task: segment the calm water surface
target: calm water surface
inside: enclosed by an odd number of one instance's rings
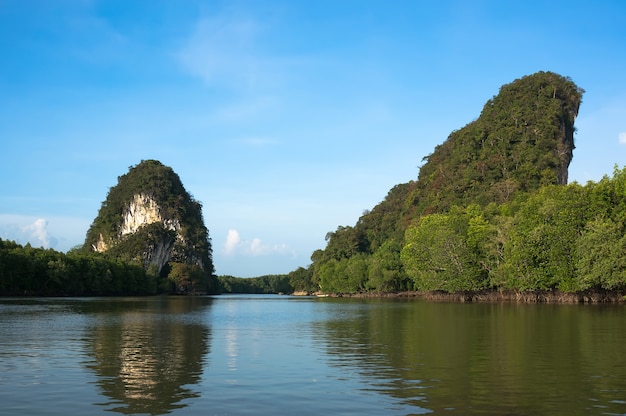
[[[626,309],[622,306],[471,304],[429,303],[415,300],[302,298],[282,296],[223,296],[215,297],[179,297],[64,299],[0,299],[0,415],[130,414],[231,415],[408,415],[412,414],[483,415],[626,415]]]

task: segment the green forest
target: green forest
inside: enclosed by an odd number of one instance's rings
[[[285,275],[271,275],[248,279],[214,275],[208,231],[202,222],[201,207],[183,188],[178,176],[155,160],[141,163],[119,179],[118,187],[112,188],[89,232],[83,247],[65,254],[0,240],[0,294],[75,295],[172,293],[185,286],[196,287],[205,284],[209,292],[230,293],[286,293],[377,294],[401,292],[502,292],[625,293],[626,281],[626,170],[615,166],[612,175],[595,182],[568,184],[568,167],[573,156],[576,119],[584,91],[569,78],[550,72],[538,72],[501,87],[499,93],[486,103],[478,118],[455,132],[423,159],[417,179],[393,187],[382,202],[364,213],[353,226],[340,226],[326,235],[327,246],[312,253],[310,265]],[[180,255],[159,272],[146,267],[140,255],[153,239],[176,240],[156,224],[126,239],[115,242],[126,200],[147,187],[169,217],[180,221],[187,246],[177,250],[187,256],[192,247],[204,268],[204,273]],[[102,237],[115,247],[103,255],[90,249]]]
[[[107,254],[92,252],[77,248],[65,253],[51,249],[35,248],[28,244],[24,246],[15,242],[0,239],[0,296],[106,296],[205,293],[217,293],[214,283],[207,278],[207,273],[195,265],[172,261],[159,273],[151,268],[146,269],[140,262],[123,259]]]
[[[623,292],[626,287],[626,169],[620,170],[616,167],[613,176],[585,184],[547,185],[532,193],[520,193],[508,203],[454,205],[444,212],[423,215],[407,228],[401,245],[388,241],[371,255],[358,252],[358,242],[354,228],[339,229],[343,257],[314,262],[311,278],[323,292],[339,293],[407,291],[436,291],[455,292],[489,290],[582,292],[587,291],[612,291]],[[332,234],[333,244],[337,242],[337,234]]]
[[[202,215],[202,206],[185,189],[178,175],[170,168],[155,160],[146,160],[129,168],[129,172],[119,177],[117,185],[111,187],[97,215],[87,233],[84,244],[65,253],[0,240],[0,295],[74,296],[79,295],[128,295],[217,293],[218,285],[214,272],[211,243]],[[121,232],[125,219],[130,215],[130,202],[138,196],[151,203],[160,220],[144,224],[132,233]]]
[[[294,289],[293,285],[288,275],[267,275],[251,278],[241,278],[233,276],[218,276],[219,289],[220,293],[227,294],[289,294],[293,293]]]
[[[363,214],[354,226],[341,226],[326,235],[327,246],[313,253],[308,273],[311,285],[326,293],[382,293],[406,291],[441,291],[449,293],[471,291],[561,291],[565,292],[604,291],[623,292],[625,283],[624,256],[624,205],[626,173],[615,167],[613,177],[605,177],[597,183],[568,184],[567,170],[574,151],[575,122],[584,92],[570,79],[551,72],[538,72],[501,87],[499,94],[487,102],[478,118],[459,130],[454,131],[424,159],[417,180],[394,186],[381,203]]]
[[[139,264],[108,258],[100,253],[87,253],[81,250],[72,250],[66,254],[55,250],[20,245],[14,242],[0,239],[0,295],[55,296],[129,295],[144,295],[168,292],[167,281],[160,281],[159,276],[149,273]]]

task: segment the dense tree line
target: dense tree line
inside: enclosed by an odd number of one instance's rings
[[[455,207],[445,214],[434,214],[422,217],[417,224],[407,229],[405,245],[402,251],[402,261],[408,276],[416,289],[449,291],[495,289],[508,289],[520,291],[557,290],[567,292],[588,291],[623,291],[626,287],[626,232],[624,221],[626,217],[626,170],[616,169],[612,178],[606,177],[597,183],[591,182],[583,186],[576,183],[565,186],[549,185],[532,194],[521,196],[511,203],[488,206],[484,209],[477,205],[461,208]]]
[[[566,185],[547,185],[532,193],[518,193],[514,199],[505,203],[475,204],[464,206],[453,205],[447,212],[423,215],[407,228],[398,260],[393,254],[397,248],[386,252],[379,249],[373,256],[336,254],[336,257],[322,263],[315,263],[317,283],[322,290],[329,292],[347,292],[412,290],[453,292],[490,290],[583,292],[626,291],[626,168],[620,170],[616,167],[612,177],[605,176],[602,180],[581,185],[577,183]],[[341,246],[348,251],[358,242],[348,239],[344,229],[342,236],[346,239]]]
[[[175,262],[171,262],[159,273],[152,269],[146,270],[142,264],[102,254],[75,249],[65,253],[43,248],[35,248],[28,244],[23,246],[15,242],[0,239],[0,296],[24,295],[29,296],[97,296],[166,294],[211,293],[212,287],[208,285],[205,272],[196,265]]]
[[[0,240],[0,295],[72,296],[97,295],[140,295],[157,293],[159,289],[159,278],[149,273],[139,265],[107,258],[103,255],[89,254],[79,251],[72,251],[67,254],[50,249],[36,248],[29,245],[23,246],[12,241]]]
[[[232,276],[218,276],[220,293],[229,294],[278,294],[280,293],[289,294],[293,292],[293,287],[290,283],[288,275],[266,275],[252,278],[240,278]]]
[[[319,291],[319,287],[312,282],[312,272],[310,268],[305,268],[301,267],[287,274],[273,275],[267,275],[250,278],[242,278],[231,276],[218,276],[218,280],[220,289],[220,293],[245,294],[279,294],[277,293],[291,294],[295,292],[306,293],[311,293]]]

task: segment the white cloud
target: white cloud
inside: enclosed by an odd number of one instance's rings
[[[278,244],[265,244],[260,238],[256,237],[250,240],[242,240],[238,231],[234,229],[229,229],[224,246],[224,253],[230,256],[237,254],[256,257],[258,256],[277,255],[289,255],[296,256],[295,250],[294,250],[284,243]]]
[[[48,220],[39,217],[32,222],[24,222],[27,221],[32,221],[32,219],[27,220],[22,217],[15,217],[4,215],[0,217],[0,219],[3,224],[0,224],[0,238],[15,241],[20,244],[25,244],[30,243],[33,247],[56,248],[58,240],[50,235],[48,228]],[[10,219],[8,223],[4,220]]]
[[[250,243],[246,245],[246,250],[253,256],[260,256],[277,254],[280,255],[290,255],[295,256],[296,252],[287,245],[283,243],[270,245],[263,243],[260,238],[254,238]]]
[[[618,139],[620,144],[625,145],[626,145],[626,132],[622,132],[618,134]]]
[[[256,256],[259,255],[265,254],[267,251],[267,247],[263,245],[262,241],[258,238],[254,238],[250,244],[249,245],[249,249],[252,254]]]
[[[241,241],[240,236],[237,230],[233,229],[229,229],[224,247],[225,251],[226,254],[229,255],[233,254],[235,250],[240,243]]]
[[[47,220],[39,218],[32,223],[21,229],[29,235],[29,241],[34,241],[39,242],[42,247],[46,248],[50,247],[51,237],[47,230],[48,222]]]
[[[50,248],[61,251],[67,251],[74,247],[83,243],[91,220],[77,217],[53,216],[39,217],[26,215],[10,214],[4,214],[0,213],[0,238],[7,240],[13,240],[20,244],[24,245],[28,243],[35,247],[41,247]]]

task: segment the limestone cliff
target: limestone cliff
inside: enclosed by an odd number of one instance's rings
[[[211,245],[207,229],[203,221],[201,210],[201,204],[193,199],[184,188],[177,174],[171,169],[154,160],[148,160],[130,168],[128,173],[118,178],[118,184],[110,190],[87,234],[84,248],[103,253],[122,260],[141,263],[146,269],[166,277],[175,263],[193,266],[202,271],[210,279],[214,280]]]
[[[437,146],[432,154],[424,158],[417,183],[411,197],[417,208],[416,213],[444,211],[454,204],[506,202],[518,191],[533,191],[547,184],[568,184],[568,168],[572,158],[574,146],[575,122],[584,91],[568,78],[549,72],[539,72],[522,78],[501,87],[500,92],[486,103],[478,119],[451,133],[447,140]]]
[[[336,231],[327,233],[327,247],[312,254],[313,281],[320,281],[322,274],[339,280],[341,266],[336,263],[354,259],[354,270],[363,265],[370,275],[387,285],[384,290],[400,289],[406,280],[399,254],[404,244],[405,230],[425,215],[446,212],[454,206],[505,204],[521,193],[533,193],[545,185],[566,185],[568,180],[568,167],[573,157],[575,123],[584,91],[569,78],[550,72],[539,72],[521,78],[501,87],[498,94],[486,102],[478,118],[450,134],[431,154],[423,158],[417,180],[394,186],[383,201],[364,213],[353,227],[339,226]],[[377,282],[371,287],[381,287]],[[347,281],[352,277],[341,278]]]

